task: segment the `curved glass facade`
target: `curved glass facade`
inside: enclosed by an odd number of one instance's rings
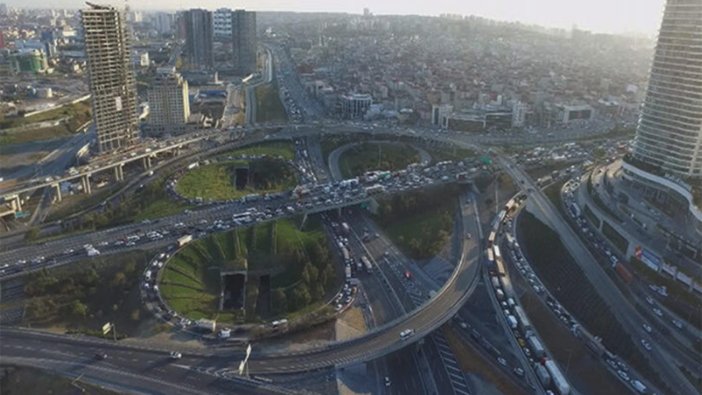
[[[650,164],[658,167],[667,173],[685,178],[702,179],[702,0],[667,0],[652,66],[649,83],[637,130],[634,146],[634,156]]]

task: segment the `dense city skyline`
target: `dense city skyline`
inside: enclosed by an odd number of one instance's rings
[[[702,116],[702,0],[468,0],[348,2],[314,0],[206,1],[50,0],[46,3],[0,0],[0,383],[1,393],[130,393],[187,395],[274,394],[364,395],[574,394],[702,394]]]
[[[207,0],[198,3],[198,6],[212,10],[222,7],[239,8],[255,11],[330,12],[361,13],[364,7],[368,7],[373,14],[398,14],[402,15],[415,14],[435,16],[446,13],[477,16],[504,21],[513,21],[550,27],[569,29],[574,25],[584,29],[605,33],[633,33],[651,35],[656,34],[663,9],[663,0],[622,0],[614,2],[603,0],[595,0],[587,2],[572,1],[568,3],[555,0],[534,0],[527,2],[516,0],[500,0],[491,2],[444,0],[430,2],[403,2],[399,0],[385,0],[381,2],[369,2],[353,3],[338,1],[308,0],[298,1],[263,0],[259,1],[245,0],[233,4],[219,0]],[[84,2],[80,0],[53,0],[36,4],[32,3],[28,4],[19,0],[10,0],[5,3],[12,7],[75,8],[83,7]],[[151,10],[173,10],[190,8],[190,4],[181,0],[175,2],[163,0],[157,0],[146,3],[130,2],[132,9]]]

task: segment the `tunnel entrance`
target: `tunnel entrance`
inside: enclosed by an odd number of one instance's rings
[[[242,168],[244,167],[240,168],[236,168],[235,171],[235,186],[237,190],[243,190],[247,186],[249,178],[249,169],[248,167]]]
[[[235,273],[233,274],[226,274],[222,275],[223,293],[222,310],[242,309],[244,306],[244,300],[246,276],[244,273]]]
[[[259,290],[258,299],[256,304],[257,314],[261,317],[268,317],[271,313],[271,275],[262,275],[259,279]]]

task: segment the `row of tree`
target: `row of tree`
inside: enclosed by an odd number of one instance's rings
[[[121,263],[120,269],[114,272],[105,269],[106,262],[102,259],[94,260],[80,269],[65,271],[49,271],[44,269],[31,276],[25,284],[24,292],[29,299],[26,305],[26,313],[25,317],[30,323],[43,324],[55,322],[81,322],[86,318],[92,316],[100,316],[117,311],[124,305],[126,294],[138,284],[137,258],[128,255]],[[107,273],[112,274],[106,279],[102,277]]]
[[[326,293],[336,285],[336,273],[331,255],[327,247],[322,240],[307,243],[302,252],[292,255],[291,259],[300,259],[300,261],[287,263],[302,268],[299,281],[293,286],[285,288],[281,287],[275,288],[272,292],[272,310],[274,314],[283,314],[287,312],[293,312],[323,299]]]

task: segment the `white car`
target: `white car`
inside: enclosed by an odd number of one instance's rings
[[[647,351],[651,351],[652,349],[652,347],[650,343],[644,339],[641,339],[641,343],[643,346]]]
[[[174,351],[169,354],[170,359],[174,359],[175,360],[180,359],[182,358],[182,354],[180,352],[176,352]]]
[[[414,329],[406,329],[400,332],[400,336],[401,340],[405,340],[414,334]]]

